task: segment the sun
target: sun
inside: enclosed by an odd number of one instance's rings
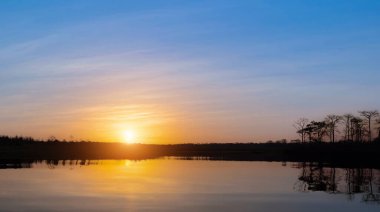
[[[134,132],[130,130],[127,130],[123,132],[124,143],[131,144],[136,142],[136,136],[135,132]]]

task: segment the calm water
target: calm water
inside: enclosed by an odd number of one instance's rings
[[[2,163],[0,171],[0,211],[6,211],[157,211],[380,211],[380,171],[373,169],[347,169],[323,167],[315,164],[264,162],[251,162],[157,159],[155,160],[133,161],[69,161],[26,163],[21,164],[9,163]]]

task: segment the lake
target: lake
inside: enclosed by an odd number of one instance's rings
[[[236,161],[192,160],[169,158],[134,161],[130,160],[80,161],[5,161],[0,164],[0,211],[162,211],[380,211],[380,170],[364,168],[334,168],[316,163],[296,163]]]

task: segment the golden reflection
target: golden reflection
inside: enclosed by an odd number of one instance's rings
[[[257,191],[276,191],[288,188],[288,184],[282,185],[280,180],[282,176],[277,173],[287,174],[294,173],[295,177],[297,174],[293,169],[289,169],[276,163],[258,162],[254,163],[242,162],[229,162],[173,160],[161,159],[154,160],[143,160],[139,161],[131,160],[122,160],[116,161],[112,160],[100,161],[96,165],[82,166],[73,166],[74,171],[67,172],[68,166],[56,166],[55,172],[51,172],[58,181],[69,182],[77,186],[72,187],[76,192],[76,188],[81,187],[80,192],[89,193],[93,195],[125,195],[143,193],[185,193],[192,192],[196,193],[221,192],[252,192],[253,187]],[[293,183],[294,177],[289,179],[289,183]],[[42,163],[40,168],[45,168]],[[204,186],[206,181],[208,186]]]
[[[125,160],[125,164],[124,162],[126,168],[128,168],[133,165],[133,162],[130,160]]]

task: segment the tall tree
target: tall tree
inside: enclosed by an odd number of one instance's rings
[[[349,141],[351,138],[351,134],[350,136],[352,125],[351,121],[354,117],[353,115],[348,113],[349,114],[344,114],[342,117],[343,120],[345,125],[344,128],[345,126],[344,132],[345,130],[345,135],[344,137],[345,141]]]
[[[359,114],[367,119],[368,123],[368,141],[372,141],[371,123],[371,122],[374,117],[378,117],[380,114],[377,110],[372,110],[374,111],[359,111]]]
[[[309,121],[307,118],[301,118],[296,121],[295,122],[293,126],[297,129],[297,133],[299,134],[301,138],[301,142],[304,143],[305,141],[306,132],[305,129]]]
[[[303,131],[304,131],[307,136],[308,134],[309,142],[311,142],[313,141],[313,137],[312,136],[314,131],[314,127],[312,123],[308,123],[310,124],[307,124]]]
[[[364,124],[362,119],[358,117],[355,117],[351,119],[351,140],[354,141],[358,142],[362,142],[363,138],[363,136],[365,132]]]
[[[330,137],[330,141],[334,143],[335,141],[335,133],[337,130],[337,126],[342,119],[342,117],[338,115],[337,115],[329,114],[331,115],[327,115],[327,117],[325,119],[329,133]]]

